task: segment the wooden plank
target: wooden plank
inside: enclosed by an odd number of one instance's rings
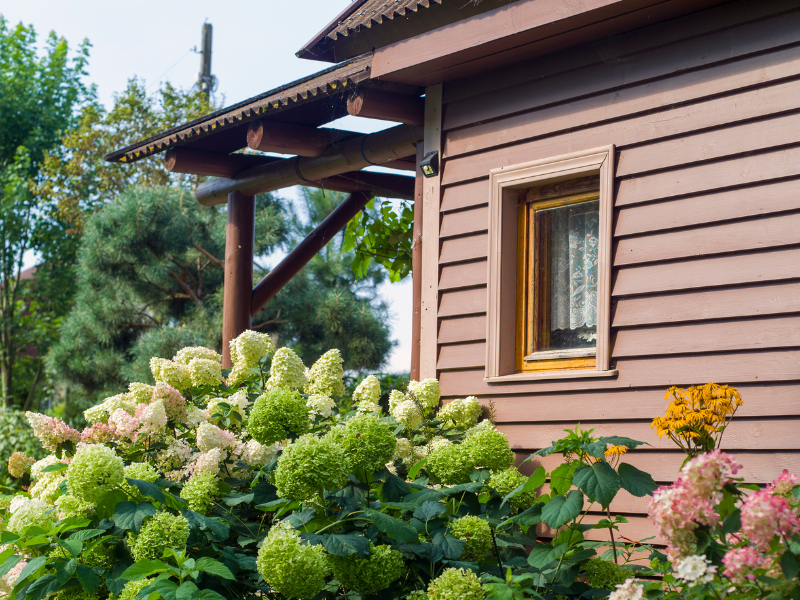
[[[628,116],[638,111],[639,105],[632,100],[627,103],[623,97],[615,101],[623,104],[600,105],[595,102],[579,101],[560,105],[448,132],[446,136],[445,157],[452,159],[463,154],[538,137],[548,136],[526,146],[530,153],[550,155],[571,151],[564,149],[577,144],[576,136],[580,136],[588,148],[605,143],[612,138],[618,147],[672,136],[767,116],[797,109],[799,101],[796,96],[800,81],[780,81],[776,83],[765,82],[765,86],[732,93],[724,96],[708,98],[703,102],[662,108],[660,113]],[[707,98],[707,88],[690,84],[684,93],[689,94],[683,101]],[[571,111],[581,115],[581,126],[577,128],[568,116]],[[647,105],[657,109],[663,107],[656,98],[650,98]],[[615,116],[628,119],[602,123]],[[750,77],[737,82],[752,85]],[[720,92],[715,86],[711,91]]]
[[[619,183],[615,205],[623,206],[655,200],[762,182],[780,178],[800,175],[800,147],[786,149],[699,165],[623,180]]]
[[[469,263],[454,265],[442,266],[439,281],[439,290],[455,289],[482,285],[484,287],[487,283],[487,264],[486,260],[482,260]]]
[[[706,288],[727,285],[733,285],[796,279],[800,278],[800,249],[790,248],[735,255],[693,259],[659,264],[623,267],[616,270],[616,276],[612,285],[612,296],[620,296]]]
[[[685,230],[643,235],[619,240],[614,251],[614,266],[620,266],[683,258],[771,248],[800,244],[800,213],[790,213],[728,223],[697,227]]]
[[[529,393],[522,395],[492,395],[479,397],[488,414],[489,400],[493,401],[498,424],[537,421],[545,414],[548,422],[572,422],[578,414],[582,422],[593,428],[593,422],[613,420],[623,422],[634,420],[650,420],[663,413],[667,405],[665,398],[666,387],[632,389],[571,390],[563,392]],[[745,403],[737,410],[737,417],[756,418],[800,416],[800,384],[793,382],[783,383],[745,383],[736,385]]]
[[[460,211],[446,213],[442,216],[439,237],[443,238],[482,231],[486,231],[488,228],[489,218],[488,205],[478,207]]]
[[[436,377],[437,341],[439,229],[439,210],[441,199],[441,170],[438,176],[422,179],[423,207],[422,264],[421,272],[422,280],[420,326],[420,366],[419,375],[420,379]],[[442,85],[437,85],[426,89],[424,135],[424,152],[441,151]]]
[[[617,543],[621,543],[621,536],[635,541],[648,540],[642,543],[661,545],[666,543],[664,539],[657,536],[655,527],[650,517],[643,516],[625,516],[628,522],[620,524],[618,530],[614,535]],[[610,541],[610,535],[608,529],[588,530],[584,535],[585,539],[593,541]],[[602,519],[607,519],[606,514],[590,512],[582,520],[582,524],[596,524]],[[541,537],[553,537],[557,535],[554,530],[541,522],[536,528],[537,535]],[[641,552],[633,555],[647,565],[646,558],[649,552]],[[602,554],[606,549],[598,549],[598,554]],[[613,509],[611,515],[615,514]]]
[[[746,419],[735,417],[726,430],[722,439],[721,449],[732,453],[743,450],[797,450],[799,445],[797,433],[800,423],[800,419]],[[573,429],[580,423],[576,420],[570,423],[541,423],[499,424],[497,428],[506,435],[513,450],[528,450],[534,448],[543,448],[565,435],[564,429]],[[665,436],[660,440],[649,422],[586,423],[582,418],[580,422],[583,429],[595,429],[595,435],[605,436],[620,435],[644,442],[649,445],[640,447],[636,452],[651,452],[676,449],[675,444]]]
[[[440,302],[438,316],[443,317],[463,315],[478,313],[485,313],[487,308],[486,287],[455,291],[440,292]]]
[[[439,260],[440,265],[471,260],[478,258],[484,258],[487,256],[488,238],[488,234],[479,234],[465,237],[447,239],[442,242]]]
[[[672,324],[619,330],[616,334],[612,353],[613,357],[646,356],[736,350],[768,349],[800,347],[800,316],[777,316],[757,318],[696,323]]]
[[[745,482],[763,484],[768,483],[779,477],[784,468],[793,473],[800,473],[800,452],[736,452],[735,457],[743,467],[737,475],[744,478]],[[651,474],[657,482],[669,483],[676,480],[681,463],[686,456],[681,452],[637,452],[626,455],[626,462]],[[549,471],[558,466],[563,459],[559,454],[543,458],[536,457],[520,467],[520,471],[526,474],[532,473],[539,465],[543,465]],[[527,453],[518,453],[518,462],[527,457]]]
[[[708,291],[683,292],[653,296],[639,296],[618,299],[611,327],[625,327],[666,323],[675,323],[727,318],[746,317],[792,313],[800,313],[800,283],[788,282],[766,285],[725,288]]]
[[[442,212],[461,209],[487,203],[489,198],[489,187],[488,180],[484,180],[445,188],[441,208]]]
[[[795,144],[800,136],[800,113],[785,114],[725,128],[688,135],[678,138],[622,150],[619,156],[616,171],[617,178],[706,161]]]
[[[479,81],[472,77],[450,82],[444,88],[443,103],[450,104],[481,94],[511,87],[534,80],[541,80],[549,76],[606,61],[618,61],[646,50],[675,43],[690,37],[702,35],[736,26],[751,21],[796,9],[796,5],[793,0],[767,0],[755,3],[748,0],[741,0],[650,25],[626,31],[608,38],[595,40],[588,44],[551,54],[546,61],[539,58],[524,62],[515,61],[504,68],[497,68],[481,74]]]
[[[677,44],[651,49],[628,57],[623,61],[610,61],[559,74],[540,80],[516,85],[513,95],[504,90],[491,92],[459,102],[448,104],[443,126],[445,131],[565,101],[574,97],[596,94],[618,88],[629,87],[644,81],[667,77],[689,70],[697,70],[717,63],[777,49],[800,41],[800,12],[793,12],[741,25],[727,30],[689,39]]]
[[[493,123],[488,140],[473,148],[473,152],[486,146],[504,144],[565,132],[556,138],[530,141],[500,148],[484,149],[480,154],[451,158],[445,161],[443,183],[447,185],[482,178],[493,168],[510,165],[613,142],[616,146],[623,146],[665,135],[671,130],[684,131],[681,120],[660,119],[658,114],[647,115],[633,123],[634,129],[628,129],[627,122],[603,125],[603,122],[664,108],[672,109],[673,105],[758,86],[796,76],[800,71],[800,48],[792,48],[717,66],[707,70],[695,71],[596,96],[579,99]],[[689,115],[696,112],[698,116],[694,123],[688,121],[690,131],[721,119],[718,111],[716,117],[708,117],[700,104],[697,109],[675,109],[675,113]],[[579,123],[598,124],[593,128],[575,129]],[[527,129],[523,129],[524,122],[517,122],[524,117],[532,123]],[[778,104],[786,105],[795,104],[785,99]],[[463,139],[474,140],[475,134],[471,133]],[[724,120],[735,112],[728,110]],[[456,133],[448,133],[448,140]],[[769,107],[767,115],[775,109]],[[648,127],[655,136],[648,134]]]
[[[619,237],[742,218],[800,209],[800,181],[793,179],[772,183],[659,202],[623,207],[618,210],[613,236]]]
[[[633,514],[637,513],[642,514],[647,514],[647,508],[650,500],[650,496],[640,497],[633,496],[625,490],[619,490],[610,507],[612,514],[623,513]],[[550,483],[545,483],[542,487],[537,490],[538,494],[550,494]]]
[[[486,315],[480,315],[478,316],[453,318],[440,320],[438,341],[440,344],[478,340],[484,340],[486,337]]]
[[[474,367],[481,367],[485,365],[486,353],[486,345],[484,341],[477,343],[465,343],[441,346],[439,348],[439,355],[437,365],[438,370]]]
[[[442,372],[440,376],[440,386],[443,396],[462,396],[472,395],[483,396],[530,393],[544,393],[566,391],[612,389],[632,387],[657,387],[661,389],[674,385],[684,386],[713,381],[734,385],[757,382],[800,381],[800,350],[786,350],[738,352],[660,357],[621,358],[614,361],[619,374],[613,377],[505,383],[491,384],[484,381],[485,372],[484,368],[466,368]],[[470,362],[476,362],[480,355],[480,344],[472,344]]]

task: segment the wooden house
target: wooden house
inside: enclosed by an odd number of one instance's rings
[[[226,255],[226,340],[240,331],[286,279],[365,203],[365,192],[415,198],[415,378],[438,377],[445,399],[474,395],[496,407],[499,426],[522,458],[577,424],[651,443],[628,459],[663,482],[673,480],[683,457],[667,440],[657,440],[649,421],[663,410],[665,388],[713,381],[738,386],[745,401],[722,444],[738,456],[747,482],[768,483],[784,469],[800,470],[800,230],[800,2],[784,0],[355,0],[297,54],[304,58],[337,63],[324,71],[110,155],[108,160],[128,162],[166,149],[172,170],[220,176],[199,186],[197,199],[206,204],[229,202],[229,251]],[[247,244],[252,244],[252,194],[299,183],[351,191],[335,224],[311,237],[251,293]],[[611,509],[629,516],[621,534],[635,540],[651,534],[645,500],[620,495]],[[368,137],[319,127],[346,113],[402,123]],[[412,169],[424,159],[431,164],[425,177],[417,167],[416,178],[361,172],[370,163]],[[295,159],[248,157],[232,153],[247,147],[297,154]]]

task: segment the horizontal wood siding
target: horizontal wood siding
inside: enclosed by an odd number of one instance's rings
[[[800,248],[800,6],[788,0],[740,0],[693,14],[444,86],[444,134],[440,240],[438,370],[444,401],[475,394],[487,408],[492,401],[500,430],[505,432],[520,461],[579,423],[600,433],[630,436],[650,444],[626,456],[625,461],[652,473],[660,483],[674,480],[683,457],[667,439],[658,440],[649,422],[664,409],[666,388],[714,381],[738,386],[745,402],[724,437],[723,447],[738,456],[746,481],[764,484],[786,469],[800,474]],[[612,368],[619,372],[615,377],[560,379],[492,384],[485,382],[489,170],[611,144],[617,148],[614,199],[612,297]],[[654,533],[645,513],[647,501],[624,494],[611,508],[629,515],[628,536],[637,539]],[[554,468],[559,458],[547,457],[520,466],[528,474],[540,463]]]

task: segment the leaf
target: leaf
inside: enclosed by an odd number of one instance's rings
[[[546,470],[541,466],[535,470],[533,474],[528,477],[528,479],[524,485],[523,492],[532,491],[539,488],[545,483],[546,479]]]
[[[175,591],[175,596],[176,600],[191,600],[196,597],[198,589],[196,585],[190,581],[186,581],[179,586]]]
[[[0,544],[4,545],[13,543],[19,540],[21,536],[7,531],[3,531],[0,535]]]
[[[150,497],[159,502],[164,502],[165,498],[164,493],[158,485],[150,482],[128,478],[127,481],[129,484],[138,488],[140,492],[146,496]]]
[[[434,536],[432,542],[434,546],[439,548],[442,552],[442,554],[445,559],[456,560],[462,556],[466,543],[466,542],[451,535],[444,534],[441,532],[437,532]]]
[[[405,542],[414,543],[419,541],[417,531],[410,525],[404,521],[390,516],[373,509],[366,509],[365,514],[372,519],[375,526],[382,532],[394,539],[400,542]]]
[[[535,568],[542,569],[552,562],[561,558],[569,550],[569,544],[565,543],[561,543],[553,547],[548,544],[538,544],[533,547],[528,557],[528,563]]]
[[[508,520],[514,522],[515,522],[522,526],[531,526],[540,522],[544,504],[538,503]]]
[[[576,469],[573,478],[573,483],[584,492],[591,501],[597,502],[604,508],[608,507],[620,488],[620,482],[619,477],[612,467],[606,462],[601,460],[589,465],[583,465]]]
[[[796,555],[790,552],[785,552],[782,556],[780,562],[781,568],[787,580],[795,579],[800,571],[800,565],[798,565],[798,560]]]
[[[57,463],[46,466],[39,471],[44,473],[64,471],[68,469],[69,465],[62,463]]]
[[[49,559],[46,557],[37,557],[30,560],[25,566],[20,573],[17,581],[20,582],[24,581],[27,577],[37,572],[43,565],[47,563]]]
[[[425,488],[417,492],[409,495],[404,498],[404,501],[420,506],[427,501],[437,501],[444,497],[444,494],[432,488]]]
[[[234,492],[229,495],[222,498],[223,502],[228,506],[233,507],[243,503],[249,503],[253,501],[255,497],[255,492],[248,493],[244,493]]]
[[[441,547],[428,543],[404,544],[396,545],[396,549],[405,554],[411,554],[419,557],[428,562],[436,562],[441,561],[443,557]]]
[[[0,568],[0,577],[6,575],[15,565],[21,561],[23,557],[20,555],[11,555],[5,560]],[[8,549],[11,550],[13,553],[13,549]]]
[[[571,490],[567,496],[559,495],[547,502],[542,509],[542,521],[555,529],[559,528],[579,515],[583,507],[584,498],[583,493],[577,490]]]
[[[427,458],[426,458],[419,461],[412,466],[408,473],[408,479],[413,481],[416,477],[427,461]]]
[[[38,578],[32,585],[28,586],[24,596],[28,600],[40,600],[51,594],[60,588],[60,584],[57,578],[51,574]]]
[[[573,475],[578,465],[576,460],[574,464],[564,463],[552,471],[550,477],[551,490],[557,494],[564,494],[571,488]]]
[[[76,570],[76,576],[81,585],[89,596],[97,590],[101,583],[100,577],[90,568],[86,566],[79,565]]]
[[[621,487],[633,495],[639,497],[651,495],[654,490],[658,487],[652,477],[647,473],[638,469],[627,463],[621,463],[617,469],[619,474]]]
[[[311,521],[316,515],[316,510],[312,508],[307,508],[299,512],[293,512],[286,520],[296,529],[302,527]]]
[[[445,513],[445,507],[440,503],[433,501],[427,501],[414,511],[413,516],[425,522],[438,517]]]
[[[200,600],[226,600],[226,598],[215,591],[208,589],[203,589],[198,592],[195,597]]]
[[[149,589],[150,593],[155,592],[159,594],[159,596],[167,600],[176,600],[176,593],[178,586],[177,582],[167,579],[161,579],[155,581],[149,586],[141,591],[138,597],[141,597],[145,590]]]
[[[73,558],[63,563],[56,568],[56,576],[62,586],[72,577],[75,572],[77,565],[77,560]]]
[[[165,572],[169,570],[166,564],[159,560],[151,560],[145,559],[135,563],[126,569],[120,576],[120,578],[132,581],[138,581],[156,573]]]
[[[101,519],[105,518],[109,518],[114,514],[116,506],[120,503],[128,501],[128,496],[120,490],[114,490],[103,495],[98,502],[96,506],[96,513]]]
[[[230,526],[214,518],[208,517],[190,510],[184,510],[182,514],[201,531],[205,531],[211,540],[221,542],[226,540],[230,534]]]
[[[202,557],[196,560],[195,570],[201,571],[207,573],[226,579],[232,580],[235,579],[230,570],[223,564],[209,557]]]
[[[64,532],[73,529],[80,529],[87,526],[92,522],[88,519],[77,517],[70,517],[61,522],[58,528],[58,532]]]
[[[380,491],[383,499],[389,502],[396,502],[401,500],[407,495],[411,493],[411,489],[405,481],[391,473],[388,473],[382,486]]]
[[[600,437],[599,441],[605,444],[617,446],[624,446],[630,449],[634,449],[642,445],[650,445],[643,442],[620,436],[608,436],[604,437]]]
[[[79,555],[83,547],[83,543],[79,540],[62,540],[59,538],[55,538],[56,543],[65,549],[69,552],[71,556],[76,557]]]
[[[88,529],[75,532],[68,537],[68,540],[73,540],[84,541],[105,533],[107,532],[102,529]]]
[[[370,550],[370,540],[362,535],[351,533],[346,534],[326,534],[322,536],[322,546],[332,555],[345,557],[358,553],[361,558],[368,558]]]
[[[146,517],[155,515],[157,511],[154,505],[149,502],[143,502],[137,505],[136,503],[128,501],[118,504],[112,519],[118,527],[124,530],[132,530],[137,533],[142,525],[143,521]]]
[[[266,481],[262,481],[252,489],[254,495],[253,504],[258,505],[273,501],[277,498],[276,490],[278,489],[273,485]]]

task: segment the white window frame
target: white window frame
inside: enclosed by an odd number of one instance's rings
[[[489,383],[504,383],[518,381],[616,376],[617,371],[610,369],[610,310],[611,292],[613,189],[615,148],[611,145],[603,147],[490,170],[487,338],[487,349],[485,381]],[[519,190],[542,184],[600,174],[599,189],[598,303],[597,326],[596,365],[595,369],[555,370],[515,373],[516,351],[518,220]]]

